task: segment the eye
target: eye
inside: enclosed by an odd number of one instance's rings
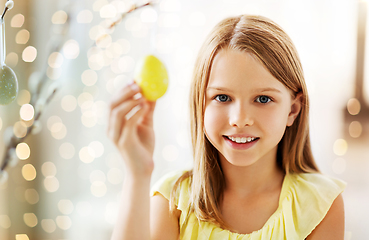
[[[265,104],[271,101],[272,101],[270,97],[266,96],[262,95],[264,96],[260,96],[255,100],[260,103]]]
[[[226,102],[230,100],[229,96],[228,96],[224,94],[220,94],[222,95],[217,95],[214,99],[220,102]]]

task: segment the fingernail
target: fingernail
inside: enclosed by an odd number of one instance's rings
[[[134,83],[131,85],[130,86],[133,91],[137,91],[139,88],[137,84],[135,83]]]

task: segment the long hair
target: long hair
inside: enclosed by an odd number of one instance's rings
[[[222,227],[226,227],[221,215],[220,208],[225,184],[221,167],[219,161],[218,152],[205,136],[204,127],[205,94],[214,57],[222,49],[231,49],[246,52],[255,56],[268,70],[273,76],[291,90],[295,96],[300,92],[302,105],[300,112],[292,126],[288,127],[278,146],[277,157],[278,164],[286,173],[293,172],[297,173],[318,172],[311,150],[309,135],[309,101],[301,63],[296,50],[289,36],[277,24],[264,17],[244,15],[225,19],[216,25],[207,38],[199,52],[194,71],[190,95],[191,132],[194,162],[193,170],[185,173],[176,183],[172,192],[171,206],[173,209],[175,196],[180,184],[184,179],[189,178],[191,186],[190,201],[190,212],[194,212],[199,220],[212,222]]]

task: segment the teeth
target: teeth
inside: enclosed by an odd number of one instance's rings
[[[241,137],[243,138],[238,137],[234,138],[236,137],[227,137],[234,142],[239,143],[244,143],[248,142],[247,143],[252,141],[256,139],[252,137],[245,138],[247,137]]]

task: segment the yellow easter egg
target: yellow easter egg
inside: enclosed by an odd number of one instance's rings
[[[148,55],[140,60],[137,64],[135,75],[135,81],[140,87],[142,91],[143,96],[149,101],[154,101],[163,96],[167,90],[169,81],[167,71],[163,63],[159,59],[152,55]]]

